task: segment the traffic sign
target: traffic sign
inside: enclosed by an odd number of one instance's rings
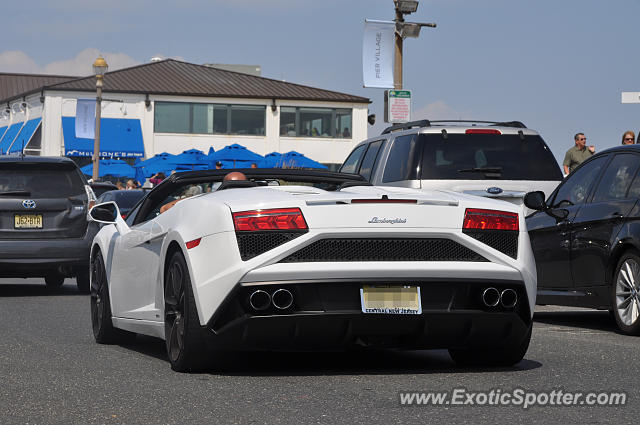
[[[385,112],[384,121],[390,123],[405,123],[411,120],[411,90],[387,90],[385,93]]]

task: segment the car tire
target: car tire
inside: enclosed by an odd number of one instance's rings
[[[52,273],[45,276],[45,282],[48,287],[58,287],[62,286],[65,280],[64,276],[58,273]]]
[[[102,344],[112,344],[130,341],[135,338],[135,334],[130,332],[119,329],[113,327],[107,276],[103,258],[101,252],[97,252],[93,259],[93,266],[91,272],[91,287],[90,292],[91,314],[92,325],[94,337],[96,342]]]
[[[178,250],[170,258],[165,278],[164,304],[165,330],[165,338],[167,354],[173,370],[179,372],[187,372],[198,371],[207,366],[208,354],[203,333],[203,329],[200,325],[187,265],[182,253]]]
[[[633,250],[629,250],[622,255],[616,267],[611,286],[611,295],[613,316],[621,332],[628,335],[640,335],[640,252]]]
[[[449,354],[456,364],[463,366],[496,366],[507,367],[515,365],[521,361],[526,353],[530,342],[532,331],[532,326],[530,326],[528,331],[522,340],[517,341],[510,345],[502,345],[490,348],[484,347],[477,347],[462,349],[449,349]]]
[[[76,281],[77,287],[79,292],[83,294],[90,294],[90,278],[88,270],[77,271],[76,277]]]

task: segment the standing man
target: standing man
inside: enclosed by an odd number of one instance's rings
[[[591,145],[587,148],[586,143],[586,138],[584,133],[577,133],[574,137],[575,145],[566,152],[563,164],[564,173],[567,175],[572,172],[583,162],[595,153],[595,146]]]

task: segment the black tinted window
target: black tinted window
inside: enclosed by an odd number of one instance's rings
[[[83,179],[75,166],[71,167],[66,165],[62,166],[43,164],[2,164],[0,167],[0,193],[4,192],[21,191],[28,192],[30,195],[23,195],[33,198],[50,198],[69,197],[82,195],[86,195]]]
[[[424,134],[419,137],[424,146],[422,161],[422,179],[482,179],[499,177],[508,180],[562,180],[562,175],[556,160],[550,150],[539,136],[525,136],[523,141],[519,135],[473,134],[451,134],[445,139],[439,134]],[[499,169],[498,172],[489,169]]]
[[[558,206],[581,204],[585,202],[591,188],[601,169],[606,161],[607,157],[603,156],[593,160],[573,172],[559,188],[552,205]]]
[[[406,180],[413,180],[417,179],[417,169],[418,145],[416,142],[418,136],[415,134],[398,137],[394,140],[386,163],[383,178],[383,182],[392,182]]]
[[[599,202],[603,201],[625,199],[629,188],[638,168],[639,156],[632,154],[618,154],[610,162],[599,183],[592,202]]]
[[[144,195],[144,191],[140,190],[118,190],[107,192],[100,197],[99,202],[104,202],[113,201],[122,209],[129,209],[133,207]]]
[[[366,144],[362,144],[354,149],[345,161],[341,167],[340,172],[350,173],[354,174],[357,173],[358,165],[363,154],[367,146]]]
[[[381,140],[379,141],[373,142],[370,144],[362,162],[359,172],[365,179],[369,180],[371,175],[373,171],[374,165],[383,141]]]

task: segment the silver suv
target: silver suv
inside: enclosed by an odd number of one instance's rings
[[[341,172],[360,174],[373,184],[428,189],[443,189],[505,200],[517,204],[522,204],[524,195],[529,191],[542,190],[548,197],[563,178],[560,168],[551,151],[537,132],[527,128],[520,122],[448,121],[435,121],[423,120],[387,127],[380,136],[368,139],[357,145],[340,168]]]

